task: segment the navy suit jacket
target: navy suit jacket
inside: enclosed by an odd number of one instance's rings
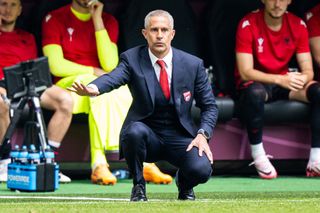
[[[183,127],[195,138],[198,129],[203,128],[211,135],[217,120],[218,111],[214,96],[205,71],[202,60],[194,56],[172,47],[173,51],[171,93],[179,120]],[[147,117],[153,113],[155,102],[155,93],[154,78],[155,72],[150,59],[147,46],[138,46],[124,52],[120,56],[120,63],[113,71],[98,78],[91,83],[97,86],[101,94],[110,91],[123,85],[127,84],[133,97],[133,101],[123,125],[122,130],[132,121],[139,121]],[[191,115],[191,109],[194,99],[197,105],[201,110],[201,120],[199,128],[194,125]]]

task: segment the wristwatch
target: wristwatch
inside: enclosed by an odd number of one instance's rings
[[[210,138],[210,136],[208,132],[203,129],[199,129],[197,133],[198,134],[202,134],[208,141]]]

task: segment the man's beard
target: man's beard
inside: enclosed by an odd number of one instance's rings
[[[75,0],[78,5],[83,8],[87,9],[88,7],[88,3],[86,3],[88,2],[84,3],[79,0]]]
[[[15,21],[10,21],[2,19],[1,21],[2,25],[7,26],[16,24],[15,23]]]
[[[270,12],[268,13],[271,18],[274,19],[279,19],[284,15],[282,14],[278,16],[275,16]]]

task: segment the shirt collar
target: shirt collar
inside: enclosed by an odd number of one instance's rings
[[[81,13],[77,11],[71,6],[70,9],[71,7],[71,12],[72,12],[74,16],[76,16],[79,20],[84,21],[89,21],[87,20],[91,19],[91,14],[89,13]]]
[[[173,53],[172,54],[172,49],[171,47],[167,55],[161,59],[160,60],[163,60],[165,63],[167,67],[172,63]],[[157,58],[151,51],[149,47],[148,50],[148,51],[151,62],[153,66],[154,66],[159,58]]]

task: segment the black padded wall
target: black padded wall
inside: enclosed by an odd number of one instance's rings
[[[125,12],[120,20],[120,37],[119,46],[120,52],[124,51],[128,49],[137,45],[146,44],[145,40],[140,31],[144,28],[144,19],[147,14],[151,11],[157,9],[163,9],[169,12],[173,16],[176,33],[175,37],[172,43],[173,46],[186,51],[192,54],[199,55],[199,49],[197,37],[197,32],[195,24],[194,14],[192,9],[189,4],[187,0],[163,0],[159,1],[149,0],[133,0],[129,1]]]

